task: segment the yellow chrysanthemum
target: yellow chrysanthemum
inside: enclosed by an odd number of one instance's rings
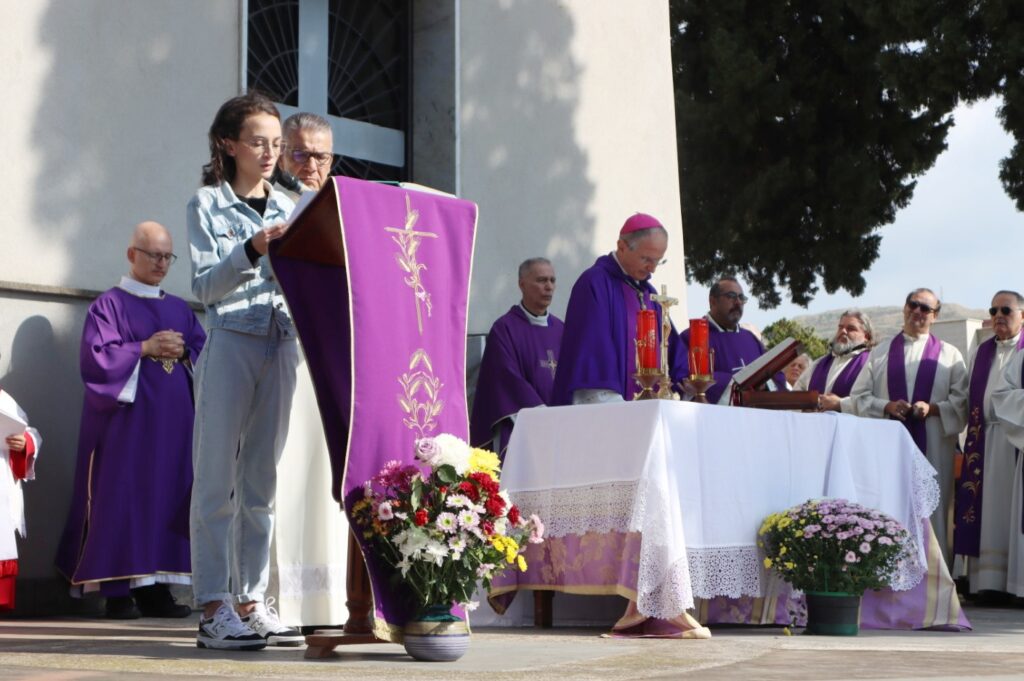
[[[469,468],[469,472],[484,472],[490,474],[497,482],[500,469],[500,461],[498,457],[495,453],[488,450],[477,448],[473,448],[470,453]]]
[[[772,558],[766,557],[763,562],[766,569],[770,569],[772,567],[773,563],[771,559]]]
[[[520,555],[517,558],[517,567],[521,572],[525,572],[527,569],[527,563],[524,557]]]
[[[787,551],[787,547],[785,545],[781,545],[779,551],[779,556],[785,555]]]
[[[777,525],[779,529],[783,529],[789,526],[793,521],[787,516],[782,516],[779,520]]]
[[[788,561],[784,563],[784,567],[788,570],[790,570],[794,569],[795,565],[796,564],[792,561]]]

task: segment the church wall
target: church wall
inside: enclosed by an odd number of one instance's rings
[[[180,258],[164,283],[168,291],[191,299],[184,205],[198,187],[200,166],[208,158],[206,132],[218,105],[239,88],[240,0],[79,0],[42,2],[19,3],[18,11],[5,13],[5,38],[0,44],[0,88],[9,93],[0,112],[7,152],[0,176],[7,193],[0,209],[0,384],[17,398],[44,439],[35,481],[25,486],[29,539],[20,542],[19,613],[45,614],[66,608],[66,584],[57,579],[52,562],[70,498],[82,393],[78,369],[78,346],[84,314],[92,293],[112,286],[127,269],[125,254],[133,225],[144,219],[157,219],[170,229]]]
[[[551,310],[561,317],[575,278],[599,256],[613,250],[620,224],[634,211],[648,212],[660,218],[670,233],[669,263],[657,272],[655,284],[666,284],[681,305],[672,311],[677,321],[685,319],[685,297],[667,3],[624,3],[617,0],[568,0],[544,2],[509,0],[505,2],[460,2],[457,61],[458,81],[457,145],[459,193],[481,205],[470,309],[470,333],[485,333],[494,319],[519,299],[515,270],[522,260],[539,254],[553,260],[560,284]]]

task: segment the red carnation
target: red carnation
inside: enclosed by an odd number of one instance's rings
[[[520,512],[517,506],[512,505],[507,513],[507,517],[510,523],[514,526],[518,526],[520,522],[521,518]]]
[[[467,481],[459,483],[459,489],[474,503],[479,502],[479,493],[475,485]]]
[[[489,474],[482,472],[475,472],[470,475],[470,478],[476,482],[489,495],[496,495],[500,490],[497,482]]]
[[[505,508],[505,501],[499,496],[496,495],[489,498],[485,503],[485,507],[488,513],[496,517],[501,516]]]
[[[426,525],[429,519],[427,511],[424,509],[420,509],[415,512],[414,521],[416,526],[422,526]]]
[[[494,524],[490,521],[486,520],[481,523],[481,528],[485,535],[489,536],[493,535],[494,531]]]

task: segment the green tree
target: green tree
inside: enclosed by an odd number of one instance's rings
[[[768,350],[787,338],[793,338],[803,344],[805,350],[814,360],[829,352],[829,342],[816,334],[813,328],[792,320],[783,318],[765,327],[762,333],[762,339]]]
[[[944,149],[952,111],[962,96],[978,97],[983,89],[977,73],[983,30],[975,0],[670,0],[681,196],[688,278],[708,285],[723,274],[741,274],[762,307],[773,308],[781,301],[779,289],[787,289],[793,302],[806,306],[822,284],[830,294],[842,288],[857,296],[865,289],[863,274],[878,256],[880,230],[910,201],[917,180]],[[1001,0],[1019,8],[1021,0]],[[1024,163],[1018,173],[1024,185]]]

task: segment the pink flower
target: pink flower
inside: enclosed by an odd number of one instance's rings
[[[417,459],[431,466],[440,453],[440,448],[435,442],[433,438],[421,438],[416,441],[416,451],[415,455]]]
[[[862,554],[867,554],[871,552],[871,548],[870,543],[866,542],[861,542],[859,549]]]
[[[377,509],[378,518],[381,520],[387,521],[394,518],[394,514],[390,502],[382,502]]]
[[[878,543],[882,545],[893,545],[893,540],[886,536],[879,536],[878,539]]]
[[[530,519],[530,534],[528,539],[529,543],[536,544],[542,543],[545,530],[545,527],[540,518],[535,514],[531,514]]]
[[[854,563],[859,561],[856,555],[853,551],[849,551],[846,553],[845,560],[848,563]]]

